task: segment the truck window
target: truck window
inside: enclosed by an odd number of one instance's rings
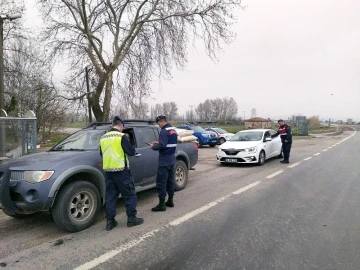
[[[141,128],[137,128],[137,134],[136,132],[137,142],[137,147],[141,148],[146,147],[148,147],[147,143],[150,143],[157,140],[157,138],[155,132],[153,128],[143,127],[145,128],[139,127]]]

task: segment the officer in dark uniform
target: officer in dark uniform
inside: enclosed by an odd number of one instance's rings
[[[289,159],[292,142],[292,135],[290,126],[289,126],[286,124],[284,122],[281,118],[279,121],[278,119],[279,128],[277,133],[273,135],[272,134],[272,138],[277,136],[280,135],[284,157],[284,160],[280,161],[280,162],[285,164],[289,163]]]
[[[125,202],[126,213],[128,218],[127,222],[127,226],[130,227],[142,224],[144,220],[141,218],[136,217],[137,211],[136,209],[137,201],[135,190],[134,180],[130,171],[128,156],[135,156],[135,149],[130,143],[127,137],[123,132],[124,126],[124,122],[119,116],[115,116],[112,123],[113,125],[110,131],[101,137],[100,142],[100,153],[103,159],[103,169],[105,173],[106,189],[105,203],[107,224],[106,225],[106,230],[111,230],[119,224],[115,219],[116,214],[117,200],[120,194],[121,194]]]
[[[154,150],[159,152],[158,173],[157,171],[156,187],[158,191],[159,197],[159,204],[155,207],[151,210],[155,212],[162,211],[166,211],[166,206],[170,207],[174,207],[173,199],[174,193],[174,182],[175,166],[176,160],[175,155],[177,143],[177,133],[174,127],[171,126],[164,115],[159,115],[155,120],[161,129],[159,137],[159,141],[154,142],[150,143],[150,147]],[[168,200],[165,204],[165,198],[168,193]]]

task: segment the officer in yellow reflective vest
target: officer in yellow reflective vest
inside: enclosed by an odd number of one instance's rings
[[[100,140],[100,153],[103,159],[103,169],[105,173],[106,189],[105,203],[107,224],[106,225],[106,230],[111,230],[119,224],[115,221],[117,202],[120,193],[125,201],[126,213],[128,218],[127,222],[127,226],[130,227],[142,224],[144,220],[141,218],[136,217],[137,211],[136,209],[137,201],[133,176],[131,175],[128,156],[135,156],[135,148],[130,143],[127,137],[122,132],[124,128],[124,122],[119,116],[115,116],[112,123],[112,127],[109,132],[102,136]]]

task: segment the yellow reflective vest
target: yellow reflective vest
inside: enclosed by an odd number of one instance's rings
[[[122,171],[125,167],[126,160],[128,161],[128,157],[125,153],[121,145],[122,138],[124,134],[117,131],[110,131],[101,137],[100,141],[100,145],[103,159],[103,171]],[[129,168],[129,161],[126,166]]]

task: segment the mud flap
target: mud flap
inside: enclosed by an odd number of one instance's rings
[[[10,178],[11,172],[10,170],[6,170],[0,182],[0,204],[2,207],[3,208],[7,210],[7,213],[11,214],[15,214],[16,212],[16,208],[13,203],[10,196],[10,187],[9,189],[10,183]]]

